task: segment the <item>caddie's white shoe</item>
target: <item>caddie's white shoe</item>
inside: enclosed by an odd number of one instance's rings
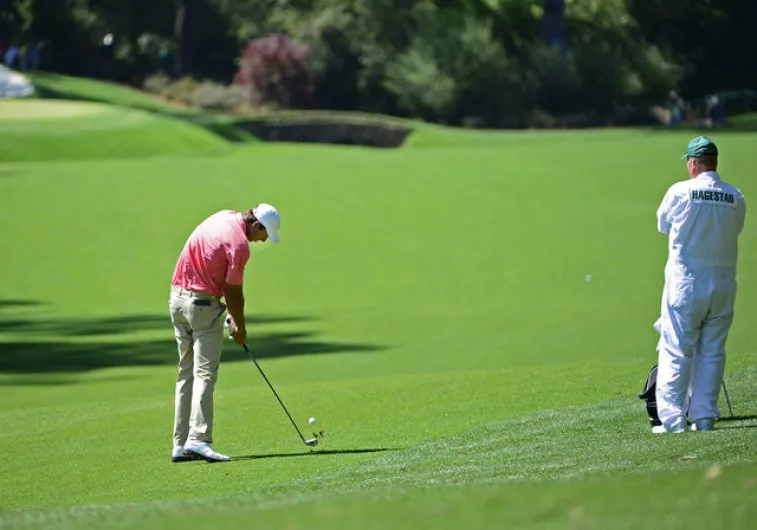
[[[197,459],[192,455],[186,454],[183,446],[174,446],[172,453],[172,462],[176,463],[177,462],[191,461]]]
[[[208,462],[220,462],[231,461],[230,457],[217,452],[206,442],[193,441],[195,442],[188,442],[184,447],[184,451],[185,453],[194,457],[204,459]]]
[[[715,420],[711,418],[700,419],[691,424],[691,431],[697,432],[698,431],[710,431],[714,430],[714,426]]]
[[[677,426],[671,430],[667,430],[663,425],[660,425],[652,427],[652,434],[662,434],[671,433],[676,434],[685,432],[685,427]]]

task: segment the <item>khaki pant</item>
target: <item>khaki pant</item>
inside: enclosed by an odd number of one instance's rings
[[[169,303],[170,317],[174,327],[179,357],[175,397],[174,446],[182,446],[191,441],[201,441],[212,443],[213,415],[213,396],[215,384],[217,380],[223,342],[224,316],[226,307],[218,297],[172,287]]]

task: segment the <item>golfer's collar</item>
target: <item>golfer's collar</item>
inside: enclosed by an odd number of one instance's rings
[[[245,221],[244,214],[237,212],[238,217],[237,218],[239,228],[241,229],[244,235],[245,241],[246,239],[249,243],[249,240],[247,240],[247,222]]]
[[[715,180],[720,180],[720,177],[717,171],[709,170],[701,173],[695,177],[695,180],[706,180],[710,179]]]

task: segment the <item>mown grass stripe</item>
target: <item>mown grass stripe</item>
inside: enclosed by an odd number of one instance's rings
[[[757,424],[757,365],[730,376],[729,382],[744,420],[720,421],[715,432],[659,436],[650,433],[641,402],[628,397],[588,405],[548,410],[513,419],[493,422],[471,429],[462,435],[430,441],[406,450],[391,451],[371,462],[330,473],[319,474],[229,496],[141,503],[82,506],[58,509],[0,513],[0,524],[68,528],[94,519],[100,524],[118,522],[120,515],[128,513],[130,520],[157,518],[161,515],[197,510],[208,512],[235,510],[261,510],[333,498],[338,495],[372,492],[394,495],[423,488],[533,481],[564,481],[611,474],[640,474],[652,472],[672,472],[755,461],[754,446]]]

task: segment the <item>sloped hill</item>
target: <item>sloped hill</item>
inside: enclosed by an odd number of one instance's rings
[[[0,162],[17,161],[38,161],[116,158],[135,158],[218,148],[225,146],[227,142],[218,136],[198,126],[158,114],[100,103],[64,100],[22,99],[0,102]]]

